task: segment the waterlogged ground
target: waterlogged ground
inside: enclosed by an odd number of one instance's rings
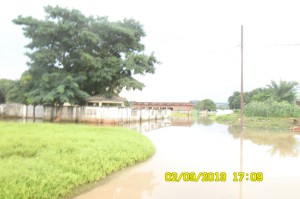
[[[178,199],[186,198],[193,199],[199,198],[246,199],[299,199],[300,171],[300,135],[293,134],[285,131],[273,132],[266,129],[245,129],[241,137],[240,127],[230,127],[205,120],[202,120],[197,123],[193,123],[186,121],[173,123],[174,126],[169,126],[146,132],[143,131],[146,127],[140,129],[144,134],[152,140],[156,147],[156,153],[152,158],[147,161],[115,173],[104,180],[93,186],[94,188],[74,198],[77,199],[91,199],[95,198],[116,199],[163,199],[167,198]],[[197,174],[200,172],[225,172],[227,179],[223,182],[202,182],[201,179],[197,182],[165,182],[165,172],[194,172]],[[245,176],[242,182],[233,182],[234,177],[233,173],[241,171],[250,174]],[[259,172],[263,173],[263,180],[260,182],[251,182],[250,177],[255,181],[255,173]],[[157,126],[162,127],[161,123]],[[254,172],[251,176],[250,172]]]

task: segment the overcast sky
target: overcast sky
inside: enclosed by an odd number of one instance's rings
[[[24,54],[27,50],[23,47],[30,41],[24,38],[21,26],[14,25],[11,21],[19,15],[43,19],[45,15],[43,7],[47,5],[58,5],[64,7],[78,9],[85,15],[108,16],[111,21],[120,20],[127,18],[134,18],[142,24],[147,35],[142,41],[145,45],[147,54],[154,52],[161,64],[156,66],[156,74],[136,77],[147,86],[141,91],[130,91],[122,92],[121,96],[133,101],[183,101],[198,100],[209,98],[217,102],[227,102],[228,97],[235,91],[240,89],[240,34],[241,25],[244,25],[244,90],[249,91],[255,88],[264,86],[272,80],[300,81],[300,1],[293,0],[277,1],[266,0],[252,1],[183,0],[94,0],[74,0],[70,1],[64,0],[37,0],[17,1],[11,0],[1,2],[0,11],[0,56],[1,60],[0,67],[0,78],[18,79],[27,68],[26,63],[28,59]]]

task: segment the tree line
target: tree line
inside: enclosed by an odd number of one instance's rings
[[[245,92],[244,95],[245,115],[248,116],[276,117],[300,117],[300,110],[295,104],[297,97],[297,91],[299,83],[295,81],[286,81],[280,80],[278,83],[272,80],[270,84],[265,87],[255,89],[249,92]],[[240,109],[240,99],[241,95],[240,92],[236,91],[228,99],[230,109]]]
[[[285,81],[281,80],[277,83],[273,79],[270,84],[265,87],[261,88],[257,88],[249,92],[244,92],[244,101],[245,105],[248,104],[253,101],[259,102],[268,101],[274,101],[281,102],[285,101],[289,103],[295,103],[297,91],[299,83],[295,81]],[[240,97],[241,95],[239,91],[235,91],[232,96],[228,97],[228,101],[230,109],[240,109]]]

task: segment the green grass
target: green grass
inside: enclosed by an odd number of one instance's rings
[[[244,125],[245,127],[258,128],[273,130],[286,130],[291,126],[293,125],[292,121],[288,118],[278,118],[254,117],[250,117],[244,116]],[[209,116],[209,118],[220,123],[222,123],[232,125],[240,125],[240,115],[239,111],[234,113],[225,115],[213,116]]]
[[[53,124],[20,124],[16,123],[0,122],[0,198],[10,199],[21,198],[41,199],[46,198],[61,198],[71,192],[77,187],[81,185],[101,179],[110,173],[146,159],[152,155],[155,150],[153,145],[149,139],[137,132],[128,129],[113,127],[96,127],[79,125]]]
[[[231,113],[233,114],[219,115],[209,115],[209,118],[216,121],[220,123],[233,124],[237,124],[235,123],[239,122],[240,114],[238,113]]]

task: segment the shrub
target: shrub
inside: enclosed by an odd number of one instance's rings
[[[272,101],[268,100],[270,101],[258,102],[254,101],[250,103],[245,106],[244,114],[249,117],[280,117],[284,118],[289,117],[300,117],[300,110],[296,105],[283,101],[285,102],[278,102]]]

